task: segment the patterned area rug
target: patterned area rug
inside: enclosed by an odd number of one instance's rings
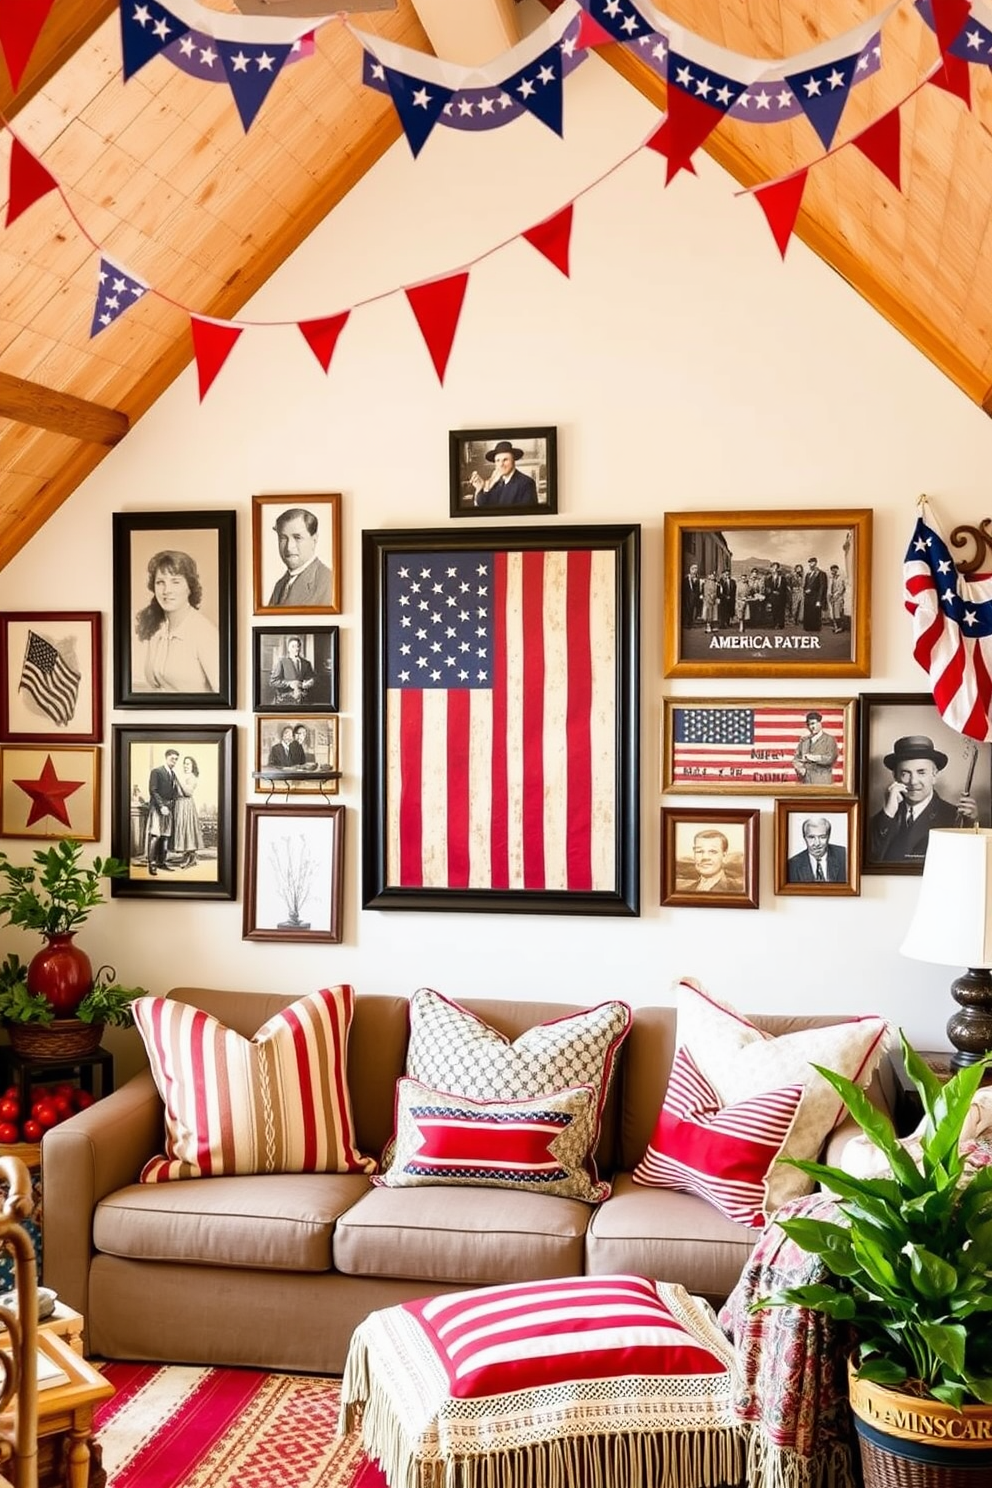
[[[102,1448],[108,1488],[386,1488],[379,1468],[367,1460],[356,1435],[342,1441],[335,1435],[340,1403],[340,1380],[331,1378],[270,1374],[249,1370],[111,1363],[103,1369],[117,1393],[96,1412],[96,1434]]]

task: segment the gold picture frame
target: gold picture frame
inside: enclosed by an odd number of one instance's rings
[[[860,803],[857,799],[847,800],[820,797],[804,799],[800,804],[789,800],[775,800],[774,807],[775,851],[774,860],[775,890],[776,895],[810,896],[821,898],[858,896],[860,892]]]
[[[855,793],[857,702],[852,698],[745,698],[663,700],[661,792],[687,794],[721,794],[813,796],[824,794],[850,796]],[[818,715],[819,729],[828,739],[822,747],[812,736],[811,715]]]
[[[759,811],[707,808],[661,808],[661,905],[700,908],[716,907],[758,909]]]

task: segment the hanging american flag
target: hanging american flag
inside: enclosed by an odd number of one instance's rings
[[[992,704],[992,576],[967,580],[959,574],[928,501],[921,497],[919,517],[907,551],[904,566],[905,603],[913,621],[914,657],[928,675],[935,703],[945,722],[959,733],[982,742],[992,739],[990,712]]]
[[[55,724],[65,727],[73,719],[81,676],[66,660],[57,648],[35,632],[28,630],[28,641],[19,686]]]
[[[799,739],[807,730],[806,716],[811,704],[782,703],[747,706],[672,706],[672,784],[723,784],[766,786],[798,782],[792,762]],[[843,781],[845,768],[844,709],[817,705],[815,710],[821,714],[823,730],[834,738],[839,747],[833,768],[834,784]]]

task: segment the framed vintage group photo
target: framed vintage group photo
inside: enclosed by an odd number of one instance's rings
[[[668,906],[758,909],[759,826],[761,814],[756,810],[694,809],[663,808],[661,814],[661,905]]]
[[[662,791],[676,793],[770,795],[853,794],[856,762],[855,699],[773,699],[735,698],[721,700],[663,701]]]
[[[666,513],[664,525],[665,623],[663,639],[665,675],[694,677],[865,677],[870,675],[870,600],[872,520],[871,509],[798,511]]]
[[[930,693],[861,694],[861,793],[863,804],[863,841],[862,872],[921,876],[931,827],[992,826],[992,745],[971,740],[945,724]]]
[[[316,712],[337,712],[339,696],[339,628],[335,626],[313,626],[309,627],[256,627],[253,631],[253,711]]]
[[[557,431],[555,427],[450,431],[449,439],[450,516],[455,517],[494,517],[557,513]]]
[[[246,806],[246,830],[243,938],[248,940],[340,943],[343,937],[343,891],[344,807],[339,805],[308,808],[272,806]]]
[[[341,612],[341,495],[333,493],[297,495],[253,495],[252,502],[253,613],[278,615],[337,614]]]
[[[292,716],[263,714],[256,717],[256,772],[292,772],[293,793],[333,795],[338,793],[338,718],[334,716]]]
[[[99,612],[28,611],[0,613],[0,737],[10,742],[97,743],[102,739],[102,685],[101,652],[102,618]]]
[[[829,797],[821,799],[807,799],[799,804],[781,800],[775,801],[775,893],[783,895],[808,895],[819,897],[857,896],[860,892],[860,869],[859,804],[858,800],[840,801]]]
[[[235,898],[236,830],[234,815],[237,731],[234,725],[114,726],[111,852],[127,864],[127,876],[111,879],[111,896],[228,899]]]
[[[73,836],[82,841],[94,841],[100,837],[100,750],[96,747],[59,745],[40,746],[22,745],[3,745],[0,749],[0,837],[54,840]]]
[[[113,597],[114,706],[149,709],[232,708],[236,705],[236,515],[232,510],[113,514]]]

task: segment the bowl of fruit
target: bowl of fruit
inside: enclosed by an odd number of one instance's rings
[[[30,1166],[37,1161],[41,1141],[46,1131],[93,1104],[94,1096],[88,1091],[69,1081],[56,1084],[31,1085],[28,1103],[23,1102],[18,1085],[9,1085],[0,1097],[0,1156],[18,1156]]]

